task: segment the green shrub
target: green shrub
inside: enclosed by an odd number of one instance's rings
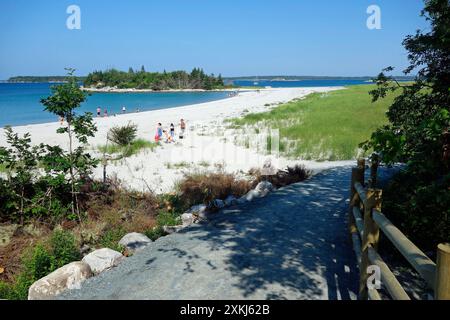
[[[121,252],[122,252],[124,248],[120,245],[118,243],[122,237],[126,235],[127,234],[126,230],[122,227],[117,227],[111,229],[104,232],[99,241],[99,242],[102,247],[109,248],[116,251]]]
[[[79,260],[81,257],[74,235],[69,232],[61,230],[55,230],[50,240],[50,244],[52,248],[53,254],[55,261],[56,268],[59,268],[71,262]]]
[[[180,215],[174,212],[175,211],[170,212],[164,211],[160,211],[156,219],[158,227],[159,226],[175,226],[180,224]]]
[[[159,238],[167,234],[164,231],[162,226],[158,226],[154,228],[145,232],[145,235],[150,239],[153,241],[155,241]]]
[[[126,146],[130,144],[131,144],[136,137],[137,133],[137,125],[130,123],[126,124],[128,125],[122,126],[117,126],[110,129],[108,133],[108,139],[115,144],[121,146]]]

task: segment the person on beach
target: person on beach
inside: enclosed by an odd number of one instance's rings
[[[106,108],[104,110],[104,117],[108,117],[108,112]]]
[[[179,138],[182,139],[184,138],[185,128],[186,130],[186,125],[184,119],[181,119],[180,122],[180,129],[181,129],[180,131]]]
[[[173,123],[171,123],[170,126],[170,135],[172,139],[173,142],[174,140],[175,132],[175,128]]]
[[[163,134],[162,125],[161,123],[158,123],[157,129],[155,137],[155,142],[159,142],[161,139]]]
[[[101,115],[101,109],[99,106],[97,109],[97,117],[100,117]]]
[[[125,114],[126,112],[126,108],[124,105],[122,108],[122,113]]]
[[[60,125],[62,125],[64,124],[64,117],[61,116],[59,117]]]
[[[163,132],[165,136],[165,139],[166,137],[165,143],[169,143],[174,141],[173,140],[172,138],[166,130],[163,130]]]

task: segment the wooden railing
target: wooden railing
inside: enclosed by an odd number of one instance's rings
[[[406,237],[381,211],[382,197],[382,190],[375,188],[378,168],[378,159],[374,156],[371,161],[369,182],[365,185],[365,160],[358,160],[357,167],[352,169],[349,221],[349,226],[354,248],[358,261],[360,273],[359,288],[359,300],[382,300],[378,291],[368,286],[368,280],[372,270],[369,266],[377,266],[385,289],[394,300],[410,300],[409,296],[390,269],[378,253],[380,230],[386,237],[398,250],[424,280],[428,286],[434,293],[434,300],[450,300],[450,244],[439,244],[437,250],[437,263],[435,263]]]

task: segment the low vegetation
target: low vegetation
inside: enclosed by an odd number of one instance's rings
[[[115,144],[111,144],[100,146],[98,148],[100,152],[105,154],[112,155],[116,155],[120,156],[117,159],[130,157],[137,154],[143,150],[147,149],[153,151],[158,145],[157,143],[149,141],[142,139],[136,139],[128,145],[123,146]]]
[[[261,113],[249,114],[242,118],[232,120],[230,124],[235,128],[240,128],[247,132],[253,132],[267,128],[279,130],[280,138],[280,150],[285,156],[300,158],[307,160],[344,160],[355,159],[360,152],[358,145],[369,138],[372,132],[379,126],[387,123],[386,111],[396,95],[395,93],[388,95],[385,100],[372,103],[368,92],[376,87],[372,85],[350,86],[344,90],[335,91],[326,94],[318,93],[310,95],[304,99],[295,101],[276,107],[270,111]]]

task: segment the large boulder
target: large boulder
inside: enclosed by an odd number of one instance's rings
[[[96,250],[85,256],[82,261],[89,265],[93,273],[97,275],[102,272],[112,268],[118,265],[125,257],[120,253],[111,249],[107,248]]]
[[[128,252],[133,253],[148,246],[152,241],[146,236],[144,234],[136,233],[130,233],[126,235],[119,241],[119,244],[128,250]]]
[[[50,300],[64,291],[68,289],[80,289],[82,282],[87,279],[93,276],[92,270],[89,265],[83,262],[73,262],[58,269],[31,285],[28,292],[28,300]]]

